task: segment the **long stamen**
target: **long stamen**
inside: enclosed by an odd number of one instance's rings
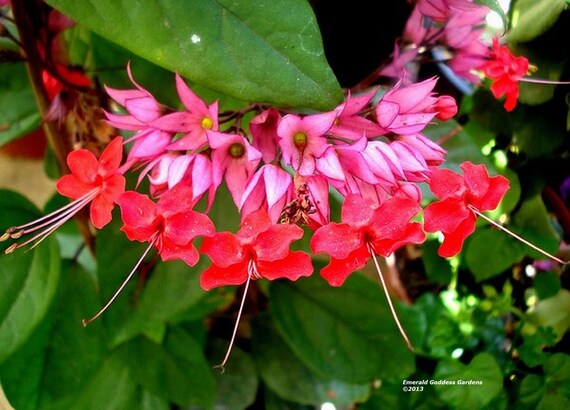
[[[387,287],[385,280],[382,273],[372,245],[373,244],[367,243],[367,247],[370,254],[373,260],[378,273],[382,286],[386,298],[391,312],[395,322],[401,335],[405,341],[408,348],[412,351],[414,351],[413,345],[411,343],[399,319],[391,300]]]
[[[518,80],[521,82],[540,84],[563,85],[569,85],[570,81],[558,81],[535,78],[523,77]]]
[[[122,291],[137,270],[140,265],[158,239],[159,235],[156,235],[151,241],[136,264],[132,270],[117,290],[101,310],[90,319],[83,319],[82,323],[84,327],[96,320],[99,316],[107,310],[107,309],[114,301]]]
[[[230,342],[223,360],[221,364],[213,366],[216,368],[220,368],[222,373],[225,371],[225,365],[227,362],[231,353],[239,325],[245,302],[250,282],[252,278],[252,270],[255,271],[255,267],[253,265],[253,260],[248,265],[248,276],[245,285],[242,298],[236,319]]]
[[[48,228],[38,233],[24,242],[14,244],[5,250],[6,254],[10,253],[31,243],[35,242],[29,250],[33,249],[46,239],[52,233],[69,220],[81,209],[89,203],[100,191],[100,189],[94,189],[87,194],[62,208],[36,220],[20,226],[9,228],[6,232],[0,239],[2,241],[9,239],[17,239],[26,234],[30,233],[47,226]],[[52,218],[47,220],[45,218]]]
[[[563,265],[568,265],[569,263],[568,261],[564,261],[551,254],[547,252],[516,234],[492,219],[488,217],[471,205],[468,205],[471,210],[478,216],[479,216],[496,227],[502,230],[513,237],[531,248],[553,260]]]

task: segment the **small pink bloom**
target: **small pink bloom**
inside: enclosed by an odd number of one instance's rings
[[[279,138],[277,132],[277,126],[281,119],[281,114],[276,109],[270,108],[271,109],[265,110],[251,120],[250,125],[253,141],[253,146],[261,152],[263,161],[266,163],[270,163],[276,158]]]
[[[381,135],[383,130],[374,122],[364,117],[362,113],[366,108],[376,93],[374,91],[354,97],[348,95],[343,103],[336,108],[337,116],[329,130],[330,134],[345,138],[352,140],[357,140],[364,136],[371,138]]]
[[[266,164],[253,174],[246,186],[244,191],[239,209],[244,218],[253,212],[263,208],[267,211],[272,223],[277,223],[280,217],[284,207],[292,198],[293,192],[293,183],[292,176],[279,166],[271,164]]]
[[[212,131],[208,131],[208,143],[213,150],[211,155],[212,161],[213,186],[217,188],[221,183],[224,176],[227,186],[237,207],[241,204],[243,194],[248,180],[253,173],[261,158],[261,153],[251,145],[243,136],[236,134],[229,134]]]
[[[316,158],[320,158],[325,152],[330,145],[324,136],[327,131],[332,127],[336,117],[336,112],[330,112],[328,113],[318,114],[301,117],[291,114],[286,115],[279,123],[277,130],[280,139],[279,144],[281,148],[284,162],[289,165],[301,175],[308,176],[314,174],[316,167]]]

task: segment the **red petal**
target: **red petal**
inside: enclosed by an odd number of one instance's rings
[[[365,246],[363,246],[354,251],[345,259],[336,259],[332,258],[329,264],[320,271],[321,276],[332,286],[341,286],[351,273],[364,267],[370,256],[369,252]]]
[[[106,198],[109,202],[115,202],[117,199],[125,190],[126,181],[124,175],[116,174],[109,177],[104,180],[102,185],[103,189],[100,194]]]
[[[270,280],[285,278],[292,280],[296,280],[300,277],[305,276],[311,276],[313,269],[310,256],[304,252],[297,251],[295,252],[289,252],[285,258],[279,260],[269,261],[258,261],[257,266],[258,272],[261,276]]]
[[[69,153],[67,157],[67,164],[73,174],[80,180],[85,183],[91,184],[95,183],[99,164],[93,153],[85,149],[79,149]]]
[[[438,251],[438,254],[443,257],[451,257],[457,255],[461,251],[464,241],[475,229],[475,216],[467,218],[452,232],[444,233],[444,240]]]
[[[303,236],[303,231],[299,226],[286,224],[284,225],[273,225],[268,229],[257,236],[255,243],[253,247],[259,260],[274,261],[286,257],[289,252],[290,243],[299,239]]]
[[[112,220],[112,211],[114,207],[114,202],[108,200],[100,195],[98,195],[92,202],[90,208],[90,219],[93,225],[98,229],[102,229],[106,225]]]
[[[158,202],[158,207],[160,214],[166,217],[167,216],[174,214],[191,210],[193,207],[193,195],[191,187],[187,185],[178,183],[174,188],[168,190],[162,194]]]
[[[91,185],[87,184],[79,179],[75,174],[69,174],[63,176],[57,181],[56,186],[57,191],[62,195],[76,200],[95,188]]]
[[[489,189],[490,183],[490,178],[484,164],[475,165],[467,161],[461,164],[460,166],[464,174],[465,183],[468,189],[468,201],[472,202],[477,200],[485,195]]]
[[[221,267],[214,264],[203,272],[200,278],[200,286],[205,290],[210,290],[216,287],[228,285],[239,285],[245,282],[248,278],[247,263],[243,262],[225,267]]]
[[[260,233],[267,230],[273,225],[268,214],[266,210],[262,209],[252,213],[245,217],[241,223],[241,227],[236,236],[244,243],[252,243],[255,241],[255,237]]]
[[[107,146],[102,153],[99,159],[98,174],[104,177],[112,175],[116,173],[120,165],[122,159],[123,147],[123,137],[117,137],[112,140]]]
[[[472,211],[469,210],[461,199],[453,198],[448,198],[442,201],[429,204],[424,211],[424,229],[429,232],[441,231],[446,233],[454,231],[464,220],[472,215]]]
[[[497,207],[508,190],[510,184],[508,179],[504,177],[499,175],[491,178],[489,188],[486,194],[481,198],[477,201],[473,201],[472,205],[480,211],[492,210]]]
[[[387,256],[402,246],[413,243],[422,243],[425,239],[426,235],[422,228],[421,224],[417,223],[408,223],[405,227],[403,231],[398,237],[394,237],[387,239],[383,239],[373,242],[373,246],[376,253]]]
[[[214,234],[215,228],[211,220],[207,215],[193,211],[187,211],[189,212],[180,213],[173,215],[165,219],[164,236],[177,245],[183,246],[192,241],[195,237]]]
[[[241,244],[238,238],[233,234],[229,232],[220,232],[210,237],[205,237],[200,248],[200,252],[208,255],[214,264],[224,268],[237,263],[245,263],[247,255],[246,251]]]
[[[362,232],[346,224],[329,223],[316,231],[311,239],[310,246],[314,254],[323,252],[329,254],[332,258],[339,259],[347,258],[349,254],[364,245]]]
[[[161,247],[160,252],[161,259],[164,261],[175,260],[181,260],[185,262],[188,266],[194,266],[198,261],[200,256],[198,252],[192,243],[187,244],[184,246],[179,246],[167,240],[164,240]]]
[[[465,191],[465,184],[462,176],[450,170],[441,168],[432,169],[431,179],[429,183],[431,191],[440,199],[444,199],[451,196],[460,197],[464,195]]]
[[[371,230],[374,234],[375,239],[397,238],[401,236],[406,229],[410,219],[420,212],[421,208],[417,202],[408,197],[398,196],[394,196],[382,203],[379,208],[375,211],[371,226]]]
[[[358,227],[368,225],[373,217],[376,204],[369,198],[364,198],[359,195],[353,195],[351,194],[346,197],[342,206],[341,217],[342,222]]]
[[[121,210],[121,217],[124,223],[122,229],[130,240],[137,240],[143,242],[147,241],[158,231],[161,218],[157,215],[156,208],[156,204],[146,196],[133,191],[129,191],[120,195],[117,202]]]

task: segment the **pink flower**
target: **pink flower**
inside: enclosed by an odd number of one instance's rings
[[[480,5],[475,3],[470,0],[418,0],[417,6],[420,12],[425,16],[435,21],[440,22],[446,21],[453,12],[471,10],[480,7]]]
[[[243,136],[236,134],[229,134],[212,131],[207,133],[209,145],[213,150],[211,155],[212,161],[213,186],[217,188],[221,183],[223,177],[225,177],[226,183],[236,206],[240,206],[247,181],[253,173],[261,158],[261,153],[251,145]]]
[[[180,259],[190,266],[194,266],[199,259],[199,255],[192,242],[197,236],[212,235],[215,231],[214,225],[206,215],[192,210],[193,203],[192,198],[192,193],[189,187],[180,184],[174,188],[165,192],[156,204],[145,195],[132,191],[125,192],[119,198],[117,202],[120,206],[123,225],[121,229],[131,241],[148,242],[156,248],[163,261]]]
[[[301,175],[305,176],[309,176],[314,174],[316,167],[316,159],[321,157],[330,145],[324,136],[327,131],[331,128],[337,115],[335,111],[327,113],[318,114],[301,117],[291,114],[286,115],[280,122],[277,129],[284,162],[290,166]]]
[[[197,96],[186,84],[178,74],[176,76],[176,84],[177,92],[181,100],[187,111],[179,111],[165,115],[153,121],[150,125],[165,131],[185,134],[182,138],[178,139],[169,146],[169,150],[197,150],[207,144],[207,131],[218,131],[218,102],[216,101],[210,105],[206,105],[204,101]]]
[[[430,183],[430,189],[441,201],[430,203],[424,211],[425,227],[426,231],[431,232],[441,231],[444,236],[444,240],[438,252],[441,257],[449,257],[454,256],[460,252],[464,241],[475,229],[476,216],[475,211],[479,212],[496,209],[509,187],[509,181],[503,176],[489,177],[485,165],[475,165],[469,162],[463,162],[460,167],[465,175],[462,176],[448,169],[433,169]]]
[[[202,287],[206,290],[225,285],[238,285],[244,283],[249,278],[253,279],[266,278],[270,280],[281,278],[296,280],[300,277],[310,275],[313,271],[310,256],[303,252],[290,250],[290,244],[303,236],[303,230],[295,225],[282,224],[278,225],[272,224],[268,215],[263,209],[248,215],[242,222],[240,230],[235,235],[229,232],[219,232],[210,237],[205,237],[200,251],[209,256],[212,261],[212,265],[202,273],[200,282]]]
[[[330,134],[349,139],[350,140],[357,140],[364,136],[371,138],[382,134],[382,129],[374,122],[366,118],[362,113],[366,108],[377,92],[370,92],[354,97],[348,95],[343,103],[336,108],[337,116],[329,130]]]
[[[399,134],[415,134],[423,130],[428,123],[439,114],[438,107],[438,103],[441,103],[441,107],[445,109],[444,118],[448,117],[453,110],[450,111],[450,104],[454,100],[448,96],[442,103],[438,98],[434,97],[432,91],[437,81],[436,77],[408,86],[402,87],[402,79],[397,83],[392,90],[388,91],[381,99],[376,108],[376,115],[379,125],[388,132]]]
[[[244,218],[253,212],[262,209],[266,210],[272,223],[277,223],[280,217],[284,207],[291,199],[293,195],[293,183],[292,176],[280,167],[272,164],[266,164],[253,174],[246,186],[244,191],[239,209]]]
[[[515,57],[510,51],[507,46],[500,46],[498,37],[494,37],[490,58],[482,68],[483,73],[489,78],[494,80],[491,86],[491,90],[495,98],[500,98],[505,95],[507,96],[503,107],[508,111],[512,111],[516,106],[519,93],[518,81],[528,72],[529,64],[528,60],[524,57]]]
[[[270,108],[272,109],[265,110],[251,120],[250,125],[253,141],[253,146],[261,152],[264,163],[269,163],[276,159],[279,138],[277,132],[277,126],[281,119],[281,114],[276,109]]]
[[[314,234],[311,240],[310,245],[314,253],[325,253],[331,256],[330,262],[320,273],[331,286],[341,286],[349,275],[353,272],[364,267],[372,252],[387,256],[406,243],[420,243],[425,239],[425,235],[419,223],[409,220],[421,210],[417,202],[405,197],[395,196],[388,199],[377,207],[372,200],[355,195],[349,195],[345,199],[342,209],[342,223],[330,223],[318,229]]]

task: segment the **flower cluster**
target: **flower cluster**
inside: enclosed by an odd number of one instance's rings
[[[428,61],[436,60],[444,72],[449,72],[448,78],[462,91],[468,92],[471,84],[479,85],[483,76],[493,80],[491,90],[496,98],[507,96],[504,106],[507,111],[512,111],[516,105],[518,94],[518,83],[528,71],[528,60],[523,57],[515,57],[507,47],[499,44],[499,38],[495,36],[491,47],[484,41],[485,19],[490,10],[483,4],[469,0],[418,0],[408,20],[401,38],[396,41],[391,62],[377,72],[379,76],[398,78],[405,69],[407,73],[406,82],[413,82],[412,73],[418,71],[410,65],[420,62],[425,54],[430,53]]]

